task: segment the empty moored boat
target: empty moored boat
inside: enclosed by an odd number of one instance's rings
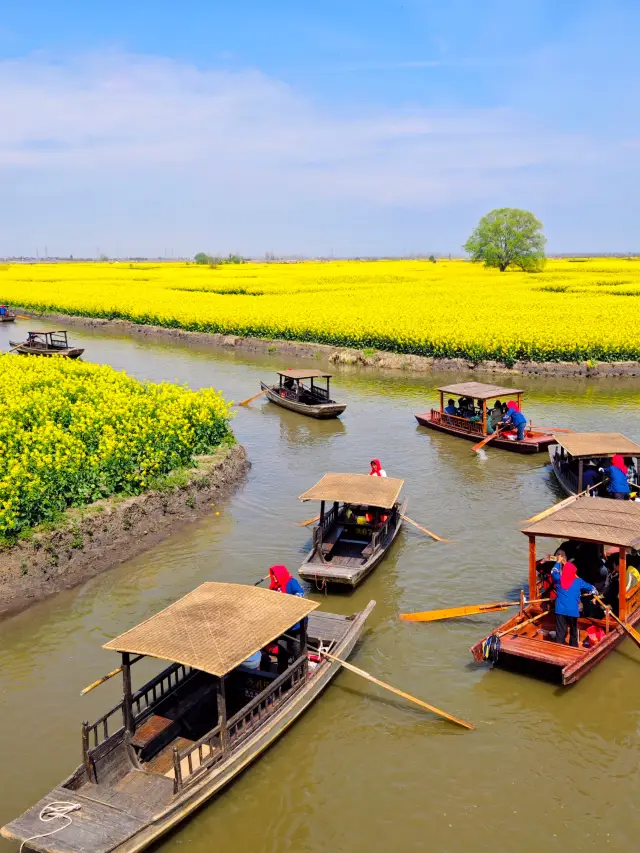
[[[494,409],[488,409],[487,401],[503,398],[517,400],[518,410],[521,411],[522,390],[502,387],[471,381],[444,386],[438,389],[440,396],[440,408],[416,415],[416,419],[421,426],[447,433],[468,440],[479,442],[493,434],[499,422]],[[490,446],[519,453],[535,453],[545,449],[555,441],[551,431],[547,432],[529,426],[525,431],[523,440],[518,440],[515,431],[505,430],[491,440]],[[469,402],[469,408],[464,410],[467,416],[447,413],[445,409],[444,398],[445,393]]]
[[[320,513],[318,525],[313,528],[312,548],[298,572],[301,577],[318,585],[331,584],[355,587],[379,564],[393,543],[402,525],[407,506],[407,499],[401,505],[397,499],[405,480],[357,474],[333,474],[327,474],[311,489],[299,497],[301,501],[320,500]],[[325,511],[326,501],[332,502],[331,510]]]
[[[522,597],[519,613],[471,648],[475,660],[482,661],[489,647],[484,645],[491,636],[499,635],[499,648],[495,648],[490,658],[496,663],[507,667],[537,671],[567,685],[577,681],[608,655],[625,638],[625,630],[613,619],[612,612],[628,626],[634,626],[640,619],[640,584],[636,582],[639,575],[633,564],[639,562],[636,550],[640,545],[640,503],[583,496],[569,499],[530,521],[521,530],[529,538],[529,602]],[[597,584],[599,560],[607,554],[609,562],[617,571],[610,571],[609,592],[602,592],[611,611],[600,608],[578,618],[578,647],[555,642],[555,614],[548,600],[550,591],[549,574],[556,558],[536,558],[536,541],[538,537],[564,540],[563,549],[578,569],[579,576],[588,582]],[[594,568],[594,552],[596,556],[594,576],[589,574]],[[586,542],[595,547],[585,547]]]
[[[336,418],[346,410],[346,404],[340,404],[330,398],[330,381],[331,375],[321,371],[289,369],[285,371],[278,372],[279,384],[270,386],[261,381],[261,387],[268,400],[282,407],[301,414],[318,419]],[[326,387],[318,386],[313,380],[326,379]],[[304,385],[304,380],[309,380],[309,385]]]
[[[59,356],[74,359],[79,357],[83,354],[84,348],[69,347],[66,330],[58,331],[34,331],[28,332],[28,336],[25,342],[10,341],[10,345],[18,354],[48,356]]]
[[[549,448],[550,459],[555,476],[562,487],[569,495],[580,494],[586,490],[584,475],[588,468],[609,467],[613,456],[618,454],[633,460],[635,472],[638,472],[638,461],[640,457],[640,446],[620,433],[569,433],[554,436],[555,444]],[[603,497],[607,497],[606,484],[601,482],[606,476],[599,474],[596,479],[601,485],[597,489],[593,487],[593,477],[588,486],[593,493]]]
[[[375,603],[351,617],[313,612],[319,605],[295,596],[238,584],[205,583],[178,601],[103,646],[121,653],[123,700],[92,724],[82,724],[82,766],[28,811],[2,828],[2,835],[43,853],[136,853],[149,846],[210,799],[273,743],[325,688],[341,666],[336,661],[308,653],[307,637],[313,646],[343,658],[351,652]],[[168,667],[138,690],[131,689],[131,666],[146,655],[171,662]],[[64,818],[44,823],[52,804],[61,801],[79,807]],[[279,667],[268,650],[277,641],[296,659]],[[242,662],[261,650],[260,670]],[[292,645],[284,636],[300,622],[299,638]],[[60,830],[47,837],[37,837],[56,829]]]

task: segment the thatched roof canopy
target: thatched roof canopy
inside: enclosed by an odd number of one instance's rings
[[[633,501],[619,501],[608,498],[595,498],[584,496],[564,505],[559,505],[557,510],[536,522],[528,524],[521,529],[524,534],[553,538],[589,541],[617,546],[637,548],[640,544],[640,504]]]
[[[485,400],[501,397],[509,398],[511,396],[523,393],[521,389],[506,388],[499,386],[470,381],[445,386],[438,388],[438,391],[460,397],[468,397]]]
[[[182,664],[222,677],[252,655],[273,641],[316,608],[318,604],[299,597],[252,586],[238,584],[206,582],[153,616],[104,645],[104,649],[145,655]]]
[[[308,500],[339,502],[391,509],[396,502],[401,489],[404,483],[403,479],[372,476],[365,474],[343,474],[331,473],[325,475],[315,486],[299,497],[302,502]]]
[[[640,456],[640,446],[620,433],[568,433],[554,436],[554,440],[572,456],[577,458],[586,457],[610,457],[616,454],[620,454],[624,456]]]
[[[285,370],[277,371],[278,375],[296,380],[301,380],[315,378],[329,378],[333,375],[322,371],[310,369],[289,369]]]

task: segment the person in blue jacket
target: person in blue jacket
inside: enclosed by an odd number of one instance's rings
[[[458,415],[458,410],[453,399],[448,399],[448,405],[445,407],[444,412],[449,415],[456,416]]]
[[[503,423],[511,425],[517,429],[517,439],[521,441],[524,440],[524,432],[526,424],[526,417],[519,411],[517,403],[514,401],[508,401],[507,406],[507,412],[503,419]]]
[[[610,497],[621,500],[629,499],[630,489],[628,479],[628,470],[621,455],[617,454],[612,457],[611,466],[599,469],[601,473],[607,474],[609,479],[607,485],[607,492]]]
[[[567,629],[570,635],[569,646],[578,647],[578,623],[580,598],[583,593],[597,594],[597,589],[592,585],[587,583],[577,576],[577,567],[563,556],[560,556],[551,573],[555,586],[556,597],[555,604],[556,630],[556,643],[566,644]]]

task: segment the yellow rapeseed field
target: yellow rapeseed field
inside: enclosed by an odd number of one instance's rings
[[[194,454],[207,453],[224,442],[234,441],[229,429],[230,408],[219,393],[209,388],[196,392],[177,385],[142,383],[108,366],[33,356],[4,355],[0,357],[0,383],[3,389],[3,404],[0,416],[0,536],[11,535],[53,517],[69,506],[78,506],[115,493],[135,494],[148,488],[153,478],[191,462]]]
[[[122,318],[144,323],[231,334],[304,340],[427,355],[469,358],[473,360],[498,359],[509,365],[518,359],[541,361],[640,360],[640,344],[636,339],[635,300],[640,294],[640,261],[621,259],[551,260],[543,273],[500,272],[462,261],[351,261],[226,265],[215,268],[183,263],[10,264],[0,267],[0,298],[9,304],[97,317]]]

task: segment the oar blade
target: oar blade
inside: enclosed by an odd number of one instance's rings
[[[265,394],[265,391],[262,391],[257,394],[247,399],[236,404],[238,406],[245,406]]]
[[[464,606],[453,608],[448,608],[437,610],[400,614],[400,619],[405,621],[422,622],[429,622],[470,616],[503,611],[510,607],[519,605],[519,602],[498,602],[481,605]]]

